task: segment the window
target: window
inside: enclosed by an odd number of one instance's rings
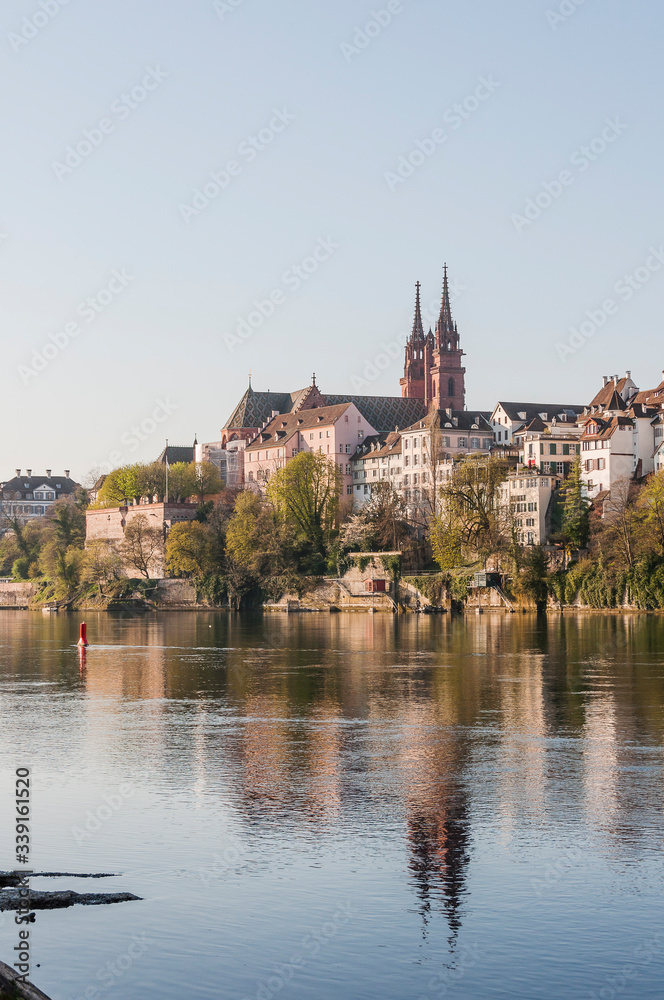
[[[364,494],[366,495],[368,493],[369,489],[368,485],[365,484],[364,487]]]
[[[409,456],[405,456],[404,459],[404,464],[407,468],[409,466],[410,462],[410,458]]]
[[[249,480],[252,480],[253,482],[254,476],[253,470],[250,470],[248,476],[249,474]]]
[[[416,485],[417,485],[419,481],[419,477],[418,474],[414,474],[413,477],[413,484]]]
[[[454,379],[450,377],[448,380],[448,396],[453,397],[455,393],[455,384]]]
[[[414,455],[413,458],[413,466],[418,465],[420,464],[420,460],[419,455]]]
[[[557,445],[554,443],[550,443],[549,446],[549,454],[554,456],[557,452]]]
[[[352,495],[353,489],[352,485],[348,485],[346,491],[347,495]]]
[[[409,473],[404,475],[404,481],[403,479],[404,486],[408,486],[410,481]]]
[[[528,510],[529,512],[533,512],[537,511],[537,502],[529,502],[528,505]]]
[[[486,438],[484,439],[483,440],[483,448],[487,450],[491,448],[492,441],[490,438]]]
[[[330,432],[328,431],[330,430],[326,431],[326,437],[329,438],[330,436]]]
[[[471,448],[475,448],[479,449],[480,447],[480,439],[475,437],[470,439],[470,444]]]
[[[346,475],[350,475],[351,473],[351,468],[350,464],[346,464],[346,468],[345,466],[346,471]]]
[[[404,445],[405,449],[409,449],[410,447],[410,441],[409,439],[405,439],[404,441]]]
[[[309,438],[311,440],[315,439],[314,438],[314,434],[312,433],[310,433]]]
[[[535,524],[535,520],[532,518],[527,518],[526,521],[526,527],[533,527]]]
[[[364,431],[360,430],[358,432],[358,438],[359,440],[363,440],[363,432]]]
[[[319,439],[322,439],[323,435],[321,430],[319,433]]]
[[[346,454],[350,454],[351,452],[351,446],[350,444],[346,444],[345,448]]]
[[[467,446],[467,438],[465,437],[459,437],[457,442],[457,446],[461,448],[466,448]]]
[[[340,453],[344,453],[344,445],[342,444],[340,444]]]
[[[450,437],[448,436],[443,436],[442,441],[443,448],[444,447],[450,447]]]
[[[568,444],[563,444],[562,449],[562,454],[565,455],[569,455],[570,453],[570,445]]]

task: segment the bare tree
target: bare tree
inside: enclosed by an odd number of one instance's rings
[[[145,579],[150,579],[150,571],[154,562],[163,558],[164,541],[162,531],[158,528],[150,526],[148,519],[145,515],[140,514],[130,520],[126,527],[123,541],[121,547],[121,552],[124,562],[137,570]]]

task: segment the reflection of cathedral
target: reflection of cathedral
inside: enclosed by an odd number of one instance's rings
[[[439,802],[433,801],[428,809],[420,803],[410,811],[408,821],[408,838],[411,852],[409,867],[420,903],[419,910],[426,926],[432,911],[438,907],[444,912],[450,929],[450,942],[455,940],[461,926],[461,907],[465,886],[465,881],[469,860],[469,819],[465,794],[460,788],[452,791],[448,789]]]

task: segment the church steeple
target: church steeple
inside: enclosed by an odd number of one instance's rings
[[[415,312],[412,335],[414,340],[424,340],[424,333],[421,312],[420,291],[421,285],[418,280],[416,283],[416,301]]]
[[[458,333],[456,325],[452,318],[449,289],[447,263],[444,267],[443,290],[440,315],[436,327],[436,348],[439,350],[454,350],[458,349]]]

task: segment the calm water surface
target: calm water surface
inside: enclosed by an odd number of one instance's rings
[[[433,1000],[437,998],[661,998],[664,963],[663,845],[664,617],[586,616],[542,621],[530,616],[441,617],[364,615],[247,617],[188,613],[129,620],[87,616],[90,647],[83,669],[75,646],[80,618],[0,611],[0,867],[13,868],[13,770],[26,765],[33,773],[33,865],[40,870],[122,873],[93,888],[128,890],[144,898],[139,902],[38,913],[32,929],[33,980],[54,999],[163,1000],[198,998]],[[13,914],[0,914],[0,959],[10,962],[16,937]],[[91,889],[90,882],[66,878],[58,888]]]

